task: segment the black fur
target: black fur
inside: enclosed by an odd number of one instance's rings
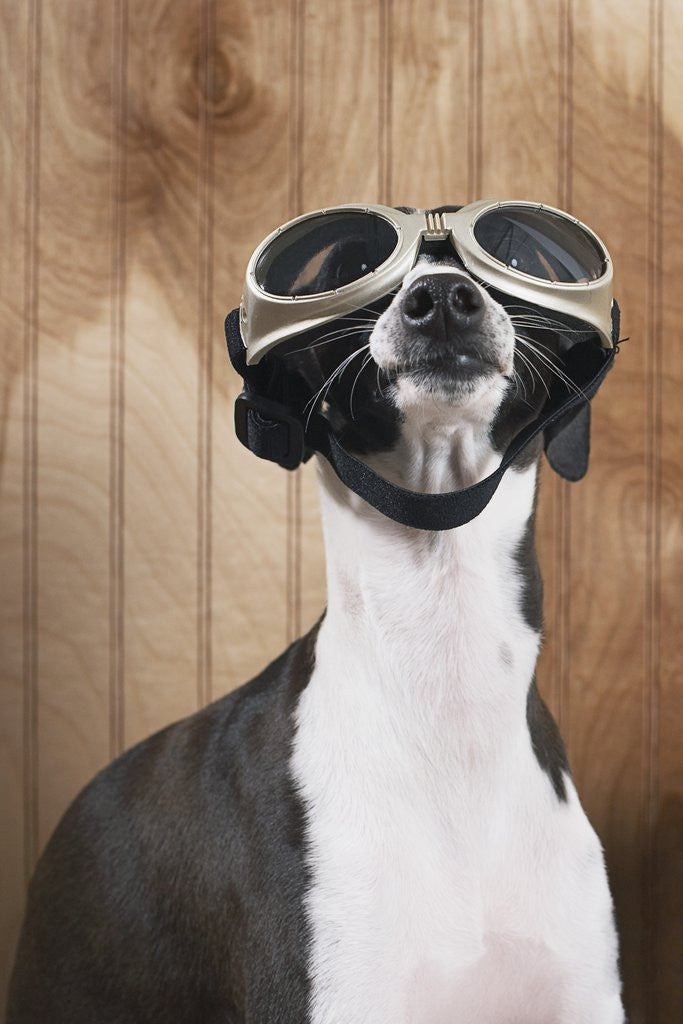
[[[540,767],[547,775],[559,800],[567,801],[564,772],[569,773],[569,767],[565,749],[557,726],[549,710],[540,695],[534,678],[530,686],[527,697],[526,715],[532,748]],[[525,622],[540,635],[543,629],[543,585],[535,547],[535,524],[536,514],[534,501],[534,511],[530,517],[515,554],[518,572],[522,582],[522,610]]]
[[[566,802],[567,798],[564,773],[569,774],[569,767],[564,745],[556,723],[540,695],[534,677],[528,692],[526,714],[533,750],[540,766],[548,775],[559,801]]]
[[[539,634],[543,631],[543,585],[535,545],[535,526],[536,514],[535,509],[528,520],[523,535],[518,545],[515,555],[518,572],[522,582],[522,613],[527,624]]]
[[[300,1024],[307,1019],[308,983],[306,964],[308,936],[302,903],[305,885],[303,808],[288,774],[294,704],[312,673],[317,626],[249,683],[221,700],[137,745],[99,774],[70,807],[45,850],[33,879],[9,999],[8,1024],[266,1024]]]

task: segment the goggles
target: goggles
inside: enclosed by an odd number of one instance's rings
[[[449,241],[467,271],[478,281],[523,301],[580,320],[595,331],[604,347],[612,348],[612,264],[605,245],[589,228],[568,214],[548,206],[518,201],[482,200],[453,211],[407,213],[380,205],[344,205],[303,215],[278,228],[257,247],[249,262],[240,311],[240,327],[250,364],[257,362],[277,345],[291,337],[316,328],[367,305],[396,289],[415,263],[423,241]]]
[[[590,401],[618,353],[619,307],[612,297],[612,264],[605,246],[589,228],[568,214],[549,206],[519,201],[482,200],[459,208],[412,213],[378,205],[344,205],[303,215],[275,230],[257,248],[249,261],[241,305],[226,318],[226,334],[231,361],[245,383],[235,405],[235,427],[239,440],[257,455],[292,470],[317,451],[325,457],[344,484],[389,518],[408,526],[432,530],[452,529],[470,521],[486,507],[507,469],[534,438],[543,433],[546,453],[554,469],[567,479],[580,480],[587,468]],[[461,491],[430,494],[410,491],[385,479],[341,445],[322,412],[303,414],[309,395],[297,373],[282,360],[263,359],[284,342],[302,335],[313,341],[319,329],[344,316],[389,298],[414,266],[425,243],[448,243],[472,277],[499,292],[548,311],[581,328],[564,354],[563,381],[555,377],[541,413],[518,433],[503,454],[499,467],[485,479]]]

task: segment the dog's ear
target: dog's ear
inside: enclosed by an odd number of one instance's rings
[[[547,457],[553,469],[564,478],[571,481],[576,481],[582,478],[588,470],[590,443],[590,422],[591,416],[590,403],[586,401],[575,410],[548,428],[545,433],[545,449]]]

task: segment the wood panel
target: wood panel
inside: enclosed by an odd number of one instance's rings
[[[648,147],[649,11],[647,0],[624,7],[610,2],[597,7],[583,0],[573,5],[573,109],[571,193],[573,211],[592,226],[616,253],[615,293],[623,305],[624,331],[635,339],[625,345],[614,374],[595,403],[590,484],[571,489],[567,673],[569,692],[566,732],[579,792],[604,844],[617,909],[629,1020],[637,1024],[646,1020],[645,989],[651,945],[646,926],[643,855],[648,843],[645,810],[648,798],[650,729],[648,695],[652,682],[646,657],[649,559],[647,539],[648,478],[651,471],[648,396],[650,368],[647,353],[651,343],[646,296],[649,235],[648,179],[651,158]],[[609,56],[618,50],[623,57],[616,66]],[[590,90],[580,87],[590,80]]]
[[[213,693],[216,697],[246,680],[282,650],[287,638],[287,473],[256,459],[236,441],[233,426],[233,402],[242,384],[228,363],[222,329],[224,314],[239,303],[247,260],[259,240],[289,216],[291,177],[289,140],[293,117],[292,46],[293,9],[289,2],[219,0],[215,7],[213,83],[205,98],[213,135],[213,240],[210,266],[213,276],[212,319],[213,361],[210,420],[212,436],[211,547],[206,560],[211,569]]]
[[[25,880],[32,865],[25,851],[34,847],[35,823],[32,710],[32,690],[25,677],[26,651],[31,639],[26,565],[31,549],[32,522],[28,520],[24,492],[30,467],[31,440],[29,411],[32,387],[33,337],[31,309],[33,304],[36,203],[35,178],[36,100],[35,55],[40,43],[34,4],[4,6],[1,11],[0,60],[6,71],[3,113],[2,157],[0,179],[4,220],[4,244],[0,249],[0,300],[2,392],[0,415],[0,613],[2,680],[0,699],[0,817],[4,824],[0,840],[0,890],[3,894],[0,927],[0,999],[3,999],[22,912]]]
[[[447,5],[434,0],[425,3],[412,0],[400,0],[392,5],[390,79],[390,156],[385,201],[398,205],[424,207],[463,202],[473,194],[475,184],[472,179],[471,156],[476,144],[476,119],[470,115],[476,100],[477,47],[472,18],[466,4],[460,4],[456,17]]]
[[[360,199],[430,206],[490,194],[532,196],[570,208],[602,234],[613,252],[628,341],[595,407],[591,473],[574,487],[543,471],[539,536],[546,589],[547,638],[540,683],[562,723],[581,796],[606,847],[622,936],[623,962],[631,1024],[671,1024],[683,1010],[680,952],[683,942],[680,584],[683,541],[680,441],[681,193],[683,15],[674,0],[551,0],[420,0],[319,0],[155,0],[148,4],[5,0],[0,54],[8,71],[2,132],[5,245],[0,255],[3,373],[0,566],[3,645],[2,746],[4,834],[2,852],[3,915],[0,953],[5,974],[18,923],[24,878],[65,804],[110,754],[244,681],[318,615],[324,602],[324,563],[313,465],[291,475],[252,457],[234,438],[231,406],[240,385],[225,356],[221,318],[238,301],[247,256],[267,231],[305,209]]]
[[[120,227],[126,270],[122,308],[124,342],[120,385],[122,464],[119,468],[123,493],[117,528],[121,533],[124,596],[120,637],[122,722],[121,746],[126,746],[197,708],[197,618],[193,600],[197,586],[197,433],[200,362],[198,356],[199,317],[197,283],[201,181],[198,85],[200,16],[199,5],[158,0],[144,4],[130,4],[122,41],[125,78],[120,143],[123,147],[122,187],[128,201]]]
[[[664,1023],[683,1019],[683,759],[681,752],[683,734],[681,585],[683,580],[683,476],[681,472],[683,448],[683,346],[681,342],[683,299],[680,283],[683,272],[683,234],[680,227],[683,204],[683,67],[679,52],[683,37],[683,7],[672,0],[652,6],[650,23],[651,95],[650,217],[652,222],[648,295],[653,307],[651,334],[651,399],[656,477],[652,480],[653,532],[655,537],[653,587],[650,618],[652,663],[650,705],[652,773],[648,811],[649,834],[647,896],[650,902],[651,974],[648,980],[649,1020]]]
[[[108,557],[109,466],[108,462],[110,309],[109,302],[111,206],[111,46],[113,27],[109,11],[67,9],[52,0],[44,0],[41,6],[39,211],[39,264],[36,283],[37,393],[38,426],[36,460],[37,520],[36,669],[38,844],[43,846],[62,811],[84,780],[108,760]]]

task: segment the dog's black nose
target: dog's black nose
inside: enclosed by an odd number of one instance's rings
[[[455,273],[439,273],[419,277],[408,287],[402,301],[402,316],[407,326],[434,341],[444,343],[454,334],[461,334],[478,326],[484,315],[484,302],[480,290],[468,277]]]

